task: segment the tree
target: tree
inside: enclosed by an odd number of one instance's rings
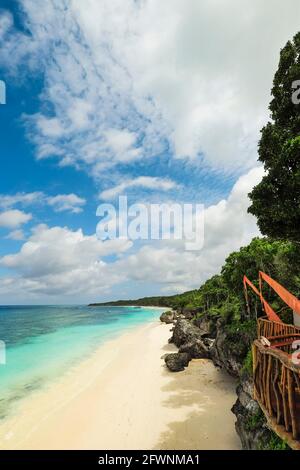
[[[300,79],[300,32],[281,50],[279,66],[274,78],[272,93],[273,98],[269,106],[272,121],[267,124],[262,130],[258,149],[259,159],[264,165],[266,173],[262,180],[249,195],[252,203],[248,211],[257,217],[259,227],[262,233],[273,238],[289,240],[299,242],[300,238],[300,104],[292,103],[293,83]]]
[[[299,291],[299,281],[298,277],[299,273],[300,252],[299,248],[289,241],[271,240],[267,238],[254,238],[249,245],[242,247],[239,251],[231,253],[227,258],[222,270],[222,275],[227,289],[242,298],[243,294],[241,286],[244,274],[258,287],[258,272],[261,270],[282,284],[289,290],[298,295]]]

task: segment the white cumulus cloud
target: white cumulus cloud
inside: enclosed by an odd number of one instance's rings
[[[12,210],[9,210],[1,212],[0,213],[0,227],[9,228],[15,228],[20,226],[21,225],[26,223],[32,219],[32,215],[16,209]]]
[[[32,234],[24,244],[18,253],[4,256],[0,260],[0,265],[11,269],[17,273],[15,287],[16,291],[18,285],[20,290],[28,289],[28,293],[55,295],[83,294],[96,292],[103,293],[112,285],[122,280],[122,274],[111,270],[110,266],[102,258],[110,255],[122,253],[131,247],[131,242],[124,240],[113,240],[105,242],[98,241],[96,236],[88,236],[83,234],[82,230],[73,231],[62,227],[49,227],[45,225],[39,225],[33,229]],[[12,279],[8,277],[1,280],[0,292],[4,290],[8,283],[8,288],[12,284],[7,280]]]
[[[153,283],[158,284],[163,292],[174,292],[197,287],[208,278],[219,271],[227,255],[241,246],[249,243],[251,239],[259,234],[254,217],[247,213],[249,203],[248,194],[252,187],[259,182],[263,175],[263,169],[259,167],[253,169],[239,179],[233,188],[228,198],[205,209],[205,241],[201,251],[186,251],[184,241],[174,240],[155,242],[150,241],[133,253],[128,251],[132,246],[132,242],[118,239],[101,242],[94,236],[86,236],[81,230],[73,231],[67,228],[42,225],[37,226],[18,252],[4,256],[0,259],[0,265],[15,271],[15,276],[1,278],[0,292],[8,292],[12,285],[17,289],[38,295],[56,295],[65,296],[75,294],[80,296],[93,295],[101,295],[109,293],[113,286],[117,286],[126,281],[132,281],[137,285]],[[104,258],[111,255],[117,255],[116,259],[105,260]],[[14,284],[9,280],[16,279]],[[118,296],[117,291],[114,296]]]
[[[164,292],[182,291],[198,287],[207,279],[218,272],[224,263],[226,257],[233,251],[249,243],[253,237],[260,235],[255,218],[246,212],[249,205],[248,193],[261,179],[264,173],[262,167],[256,167],[241,177],[234,186],[228,198],[206,208],[204,215],[204,247],[198,251],[186,251],[184,241],[168,241],[162,242],[158,245],[146,245],[135,253],[117,261],[116,268],[120,271],[126,272],[130,279],[136,282],[154,283],[159,282]]]

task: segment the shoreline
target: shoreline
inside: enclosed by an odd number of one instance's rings
[[[106,304],[108,305],[100,304],[92,304],[94,303],[86,305],[89,307],[101,307],[118,308],[122,307],[139,308],[147,308],[161,310],[172,310],[173,312],[173,307],[164,306],[150,305],[144,305],[126,304],[122,305]]]
[[[235,394],[233,381],[206,360],[194,360],[186,370],[175,374],[167,371],[162,357],[165,353],[176,351],[175,346],[168,344],[170,325],[163,324],[158,320],[135,328],[101,345],[94,353],[45,389],[34,392],[18,405],[13,415],[0,422],[0,449],[7,449],[157,449],[240,449],[240,444],[234,428],[234,418],[230,410]]]

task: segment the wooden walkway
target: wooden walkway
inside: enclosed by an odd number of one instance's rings
[[[258,402],[267,419],[270,426],[292,449],[300,450],[300,350],[294,349],[300,346],[300,328],[282,323],[271,321],[268,319],[258,319],[258,339],[254,341],[252,350],[253,354],[254,397]]]
[[[259,284],[257,288],[245,275],[243,279],[247,310],[251,318],[251,304],[248,292],[249,287],[260,300],[262,311],[266,314],[267,318],[258,318],[257,323],[257,338],[252,345],[253,360],[254,396],[265,415],[270,427],[293,449],[300,450],[300,327],[283,323],[280,317],[265,298],[263,292],[263,285],[268,284],[268,290],[272,289],[286,306],[293,314],[294,322],[300,325],[300,301],[284,287],[264,272],[259,271]]]

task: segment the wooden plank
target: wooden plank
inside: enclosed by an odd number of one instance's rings
[[[291,416],[292,428],[293,439],[297,440],[298,436],[297,423],[296,419],[295,400],[294,383],[292,371],[288,370],[287,371],[287,379],[288,393],[289,411]]]
[[[281,424],[281,412],[279,390],[278,384],[279,376],[279,362],[278,360],[274,358],[274,371],[273,380],[272,382],[274,394],[276,402],[276,418],[277,424]]]
[[[288,432],[290,430],[289,419],[289,414],[287,397],[287,393],[286,372],[286,367],[283,367],[282,370],[282,386],[281,386],[283,405],[283,410],[284,420],[285,430]]]
[[[255,400],[256,394],[256,390],[257,372],[257,352],[256,348],[254,344],[252,344],[252,349],[253,367],[253,380],[254,384],[253,391],[253,397]]]

